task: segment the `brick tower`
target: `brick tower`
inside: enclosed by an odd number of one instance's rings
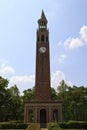
[[[50,79],[50,66],[49,51],[49,32],[47,28],[47,20],[45,16],[43,10],[40,18],[38,21],[37,37],[36,44],[36,81],[35,86],[36,90],[35,97],[36,100],[49,100],[51,97]]]
[[[24,121],[25,123],[29,123],[31,122],[44,124],[48,122],[55,121],[53,120],[60,121],[62,120],[62,105],[61,101],[57,100],[51,100],[51,95],[50,78],[50,62],[49,45],[49,30],[47,28],[47,24],[48,22],[45,15],[43,11],[42,11],[40,19],[38,21],[38,27],[36,35],[36,67],[35,84],[35,99],[30,101],[26,101],[25,103],[24,114]]]

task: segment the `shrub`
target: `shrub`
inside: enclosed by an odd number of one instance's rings
[[[29,126],[27,124],[23,123],[0,123],[0,129],[25,129]]]
[[[47,128],[50,130],[55,130],[59,128],[59,124],[56,122],[50,122],[49,124],[48,122]]]
[[[27,126],[27,130],[40,130],[40,124],[38,123],[30,123],[28,127]]]
[[[70,129],[87,129],[87,122],[75,121],[70,121],[68,122],[63,122],[59,123],[59,125],[61,128]]]
[[[67,122],[62,122],[58,124],[60,125],[59,126],[64,129],[67,129],[68,127]]]
[[[23,123],[17,123],[16,126],[18,129],[22,128],[20,129],[25,129],[29,126],[27,124]]]

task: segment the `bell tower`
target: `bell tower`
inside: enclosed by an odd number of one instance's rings
[[[37,34],[36,47],[36,74],[35,89],[35,99],[38,100],[50,100],[51,95],[50,80],[50,63],[49,48],[49,30],[47,28],[47,22],[48,22],[44,13],[42,9],[42,11],[41,16],[39,20],[38,21],[38,27],[37,32],[36,36]]]
[[[24,113],[24,122],[27,123],[40,123],[42,128],[46,127],[46,123],[48,122],[57,121],[57,122],[62,121],[62,102],[59,100],[52,100],[51,97],[51,93],[50,76],[50,63],[49,40],[49,31],[47,27],[47,24],[48,22],[44,13],[42,9],[41,17],[38,21],[38,28],[36,34],[36,65],[35,82],[35,99],[33,100],[28,100],[25,102]]]

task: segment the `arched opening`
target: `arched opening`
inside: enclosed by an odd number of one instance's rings
[[[47,114],[45,109],[41,109],[40,112],[40,123],[46,123],[47,121],[46,116],[47,118],[46,114]]]
[[[39,35],[37,38],[38,43],[40,40],[39,39]]]
[[[59,110],[55,109],[53,111],[53,121],[58,121],[58,111]]]
[[[48,36],[46,36],[46,42],[48,42]]]
[[[34,116],[33,111],[31,108],[29,111],[29,121],[31,124],[34,120]]]
[[[41,41],[44,42],[44,35],[41,35]]]

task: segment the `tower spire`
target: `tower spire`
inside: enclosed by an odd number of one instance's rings
[[[41,18],[39,19],[46,20],[47,21],[46,17],[43,10],[42,9]]]
[[[48,22],[43,10],[42,11],[40,18],[38,20],[38,28],[41,30],[46,30],[47,28],[47,24]]]

